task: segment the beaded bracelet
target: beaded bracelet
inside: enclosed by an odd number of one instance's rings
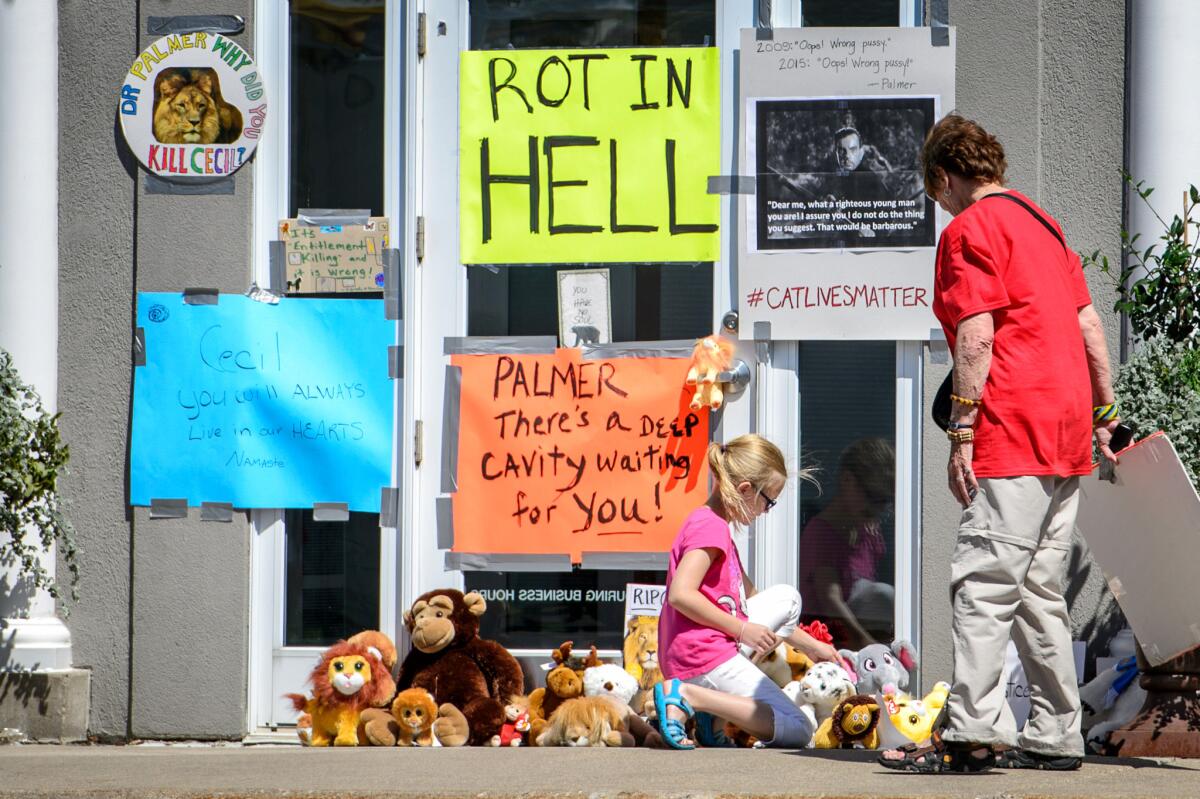
[[[981,399],[970,399],[951,393],[950,398],[953,402],[957,402],[963,405],[970,406],[978,406],[982,405]]]
[[[1118,410],[1115,403],[1104,404],[1106,405],[1093,406],[1093,420],[1094,424],[1100,424],[1114,419],[1118,417]]]

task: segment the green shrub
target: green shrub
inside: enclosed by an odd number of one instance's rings
[[[1193,483],[1200,484],[1197,479],[1200,475],[1200,350],[1190,348],[1185,344],[1159,337],[1142,343],[1120,370],[1115,388],[1122,418],[1133,425],[1142,437],[1160,429],[1168,434]]]
[[[57,492],[57,481],[68,459],[68,448],[61,441],[57,424],[58,416],[47,414],[35,389],[21,382],[8,352],[0,349],[0,566],[17,565],[19,574],[35,587],[44,589],[56,598],[61,598],[61,586],[41,564],[39,556],[57,543],[58,552],[70,575],[70,598],[77,599],[78,566],[72,526],[63,514]]]

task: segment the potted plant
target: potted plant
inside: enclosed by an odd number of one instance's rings
[[[76,600],[79,573],[78,556],[71,525],[63,513],[56,485],[68,459],[68,448],[61,440],[57,424],[58,416],[46,412],[36,391],[21,381],[8,352],[0,348],[0,569],[15,570],[16,582],[30,589],[43,589],[56,599],[63,598],[63,585],[42,564],[41,555],[56,546],[58,554],[69,575],[68,585],[71,600]],[[6,590],[13,591],[17,585],[9,585]]]

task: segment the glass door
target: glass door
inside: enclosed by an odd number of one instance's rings
[[[609,271],[613,342],[699,338],[712,332],[731,301],[722,280],[726,267],[719,263],[588,263],[581,249],[579,262],[548,265],[461,265],[457,247],[457,67],[459,50],[689,46],[715,46],[722,39],[735,42],[738,24],[722,16],[722,4],[673,0],[548,0],[518,3],[488,0],[457,3],[426,6],[431,41],[422,66],[422,193],[428,238],[421,282],[423,383],[419,388],[424,449],[435,459],[441,451],[440,411],[443,395],[442,336],[558,336],[557,293],[560,273],[600,266]],[[663,571],[577,570],[566,572],[524,571],[448,571],[429,529],[430,522],[422,520],[415,527],[413,559],[422,566],[413,576],[413,593],[448,584],[479,591],[490,601],[481,632],[523,655],[543,657],[567,637],[615,650],[619,647],[626,582],[661,583]],[[427,462],[416,470],[418,513],[424,519],[441,495],[438,464]],[[749,3],[740,25],[752,24]],[[446,46],[457,38],[458,49]]]

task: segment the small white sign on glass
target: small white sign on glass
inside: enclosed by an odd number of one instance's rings
[[[590,269],[586,270],[566,270],[558,272],[559,339],[562,347],[578,347],[583,345],[608,343],[612,341],[611,326],[610,274],[608,269]]]

